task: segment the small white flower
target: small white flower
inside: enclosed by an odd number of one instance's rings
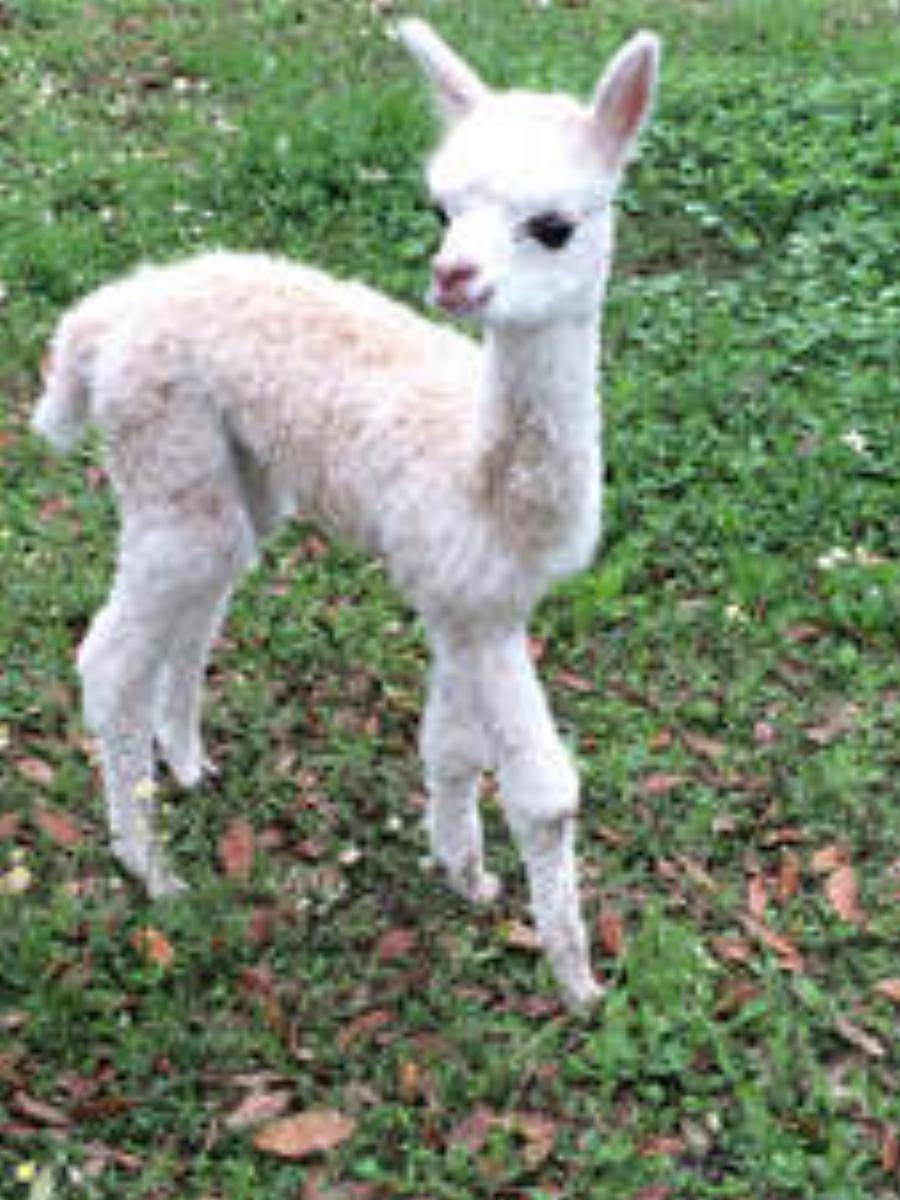
[[[729,623],[742,624],[747,622],[748,616],[745,610],[739,604],[733,603],[726,606],[724,613],[725,618]]]
[[[853,452],[859,455],[864,455],[868,453],[868,445],[867,440],[863,434],[855,428],[850,430],[841,436],[841,442]]]
[[[841,547],[835,547],[828,551],[817,559],[817,564],[820,570],[827,571],[835,570],[838,566],[844,565],[850,561],[852,556],[847,550]]]
[[[33,875],[26,865],[16,865],[0,876],[0,896],[8,896],[21,895],[29,889],[33,881]]]

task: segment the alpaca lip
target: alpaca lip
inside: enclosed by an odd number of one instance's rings
[[[452,289],[441,289],[435,286],[432,292],[432,300],[438,307],[455,316],[460,317],[476,315],[486,308],[493,296],[494,288],[486,287],[474,294],[470,294],[467,290],[458,288]]]

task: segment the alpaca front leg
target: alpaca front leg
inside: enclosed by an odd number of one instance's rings
[[[494,901],[500,892],[500,881],[484,867],[483,835],[479,806],[479,790],[483,771],[488,764],[485,736],[475,712],[472,684],[462,665],[439,658],[435,665],[423,725],[421,743],[428,795],[426,825],[433,862],[442,868],[452,888],[465,898],[475,903],[484,904]]]
[[[574,1009],[588,1008],[601,994],[591,970],[587,935],[580,907],[575,846],[578,799],[578,778],[561,745],[551,745],[543,751],[532,751],[511,757],[501,766],[500,783],[509,822],[522,856],[528,879],[531,908],[541,943],[568,1006]]]
[[[576,1010],[590,1006],[601,994],[591,969],[588,942],[580,905],[575,844],[579,791],[578,775],[556,731],[523,634],[486,647],[480,666],[481,687],[499,762],[500,788],[504,809],[522,856],[528,880],[532,912],[543,948],[568,1005]]]

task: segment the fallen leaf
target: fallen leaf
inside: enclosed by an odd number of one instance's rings
[[[398,1064],[397,1073],[397,1088],[402,1101],[407,1105],[413,1105],[435,1099],[435,1091],[433,1081],[428,1070],[417,1062],[411,1059],[405,1059]]]
[[[809,726],[804,731],[808,740],[820,747],[825,747],[830,745],[853,730],[857,722],[859,711],[855,705],[847,704],[838,708],[823,721],[815,725]]]
[[[775,725],[769,721],[761,720],[755,723],[753,727],[753,738],[756,745],[761,746],[769,746],[775,743],[778,738],[778,731]]]
[[[883,1171],[890,1175],[895,1175],[900,1167],[900,1132],[897,1128],[886,1126],[882,1129],[881,1144],[881,1163]]]
[[[448,1140],[449,1145],[461,1147],[473,1154],[479,1153],[485,1146],[491,1131],[497,1124],[499,1119],[494,1111],[483,1105],[479,1105],[450,1132]]]
[[[775,932],[762,922],[753,918],[748,915],[743,918],[743,923],[748,932],[776,954],[783,969],[793,972],[802,972],[804,968],[804,960],[799,950],[788,938]]]
[[[858,881],[853,867],[849,864],[844,864],[827,876],[824,886],[826,895],[832,908],[842,920],[852,924],[859,925],[864,924],[865,916],[860,904]]]
[[[639,1153],[642,1157],[667,1156],[676,1156],[683,1153],[687,1148],[685,1139],[677,1135],[659,1135],[650,1138],[640,1146]]]
[[[94,1122],[113,1119],[131,1111],[138,1103],[135,1099],[122,1095],[96,1095],[80,1101],[71,1108],[71,1118],[80,1122]]]
[[[681,735],[681,740],[688,751],[694,755],[714,762],[722,759],[727,754],[727,748],[724,743],[703,734],[692,731],[684,731]]]
[[[562,670],[557,673],[555,681],[560,688],[575,693],[585,695],[593,694],[597,690],[594,681],[570,671]]]
[[[535,928],[521,921],[513,919],[503,923],[501,927],[501,933],[504,943],[511,948],[529,953],[538,953],[541,949],[541,944],[539,936]]]
[[[707,892],[714,893],[718,891],[717,884],[709,872],[700,862],[688,855],[679,855],[676,862],[687,878],[697,886]]]
[[[895,1004],[900,1005],[900,978],[893,978],[883,980],[874,985],[874,991],[880,995],[890,1000]]]
[[[867,1057],[880,1060],[886,1056],[886,1050],[884,1046],[878,1039],[855,1023],[844,1017],[838,1017],[835,1021],[835,1028],[845,1040],[866,1055]]]
[[[68,1114],[60,1108],[40,1100],[21,1090],[16,1090],[8,1102],[9,1109],[17,1116],[39,1126],[57,1129],[64,1129],[70,1127],[71,1120]]]
[[[53,767],[44,760],[33,756],[26,756],[17,760],[15,765],[20,774],[30,782],[42,787],[50,787],[54,782],[56,773]]]
[[[235,820],[221,836],[218,843],[218,857],[223,870],[229,878],[244,880],[249,876],[253,865],[256,847],[253,827],[246,820]]]
[[[788,627],[783,631],[785,639],[796,644],[803,644],[819,640],[826,636],[827,631],[825,627],[811,622],[802,622]]]
[[[768,905],[768,887],[765,879],[759,875],[752,875],[748,881],[747,888],[747,909],[750,915],[758,921],[764,922]]]
[[[175,952],[171,943],[163,933],[152,927],[147,927],[135,931],[130,938],[131,945],[146,962],[160,967],[164,969],[171,967],[175,960]]]
[[[21,822],[20,814],[16,812],[7,812],[0,815],[0,841],[13,840],[17,835]]]
[[[812,856],[810,865],[813,872],[818,875],[831,873],[848,861],[849,855],[846,845],[838,843],[833,843],[819,849]]]
[[[368,1040],[394,1021],[396,1015],[388,1010],[381,1010],[377,1009],[360,1014],[343,1027],[338,1035],[338,1044],[341,1049],[345,1050],[358,1041]]]
[[[374,952],[379,962],[386,963],[407,957],[416,948],[418,939],[415,929],[398,927],[387,931],[379,939]]]
[[[723,935],[711,938],[710,944],[717,957],[723,961],[742,964],[750,962],[753,956],[753,949],[749,942],[736,936]]]
[[[545,1162],[553,1152],[556,1139],[556,1123],[548,1116],[538,1113],[516,1113],[510,1119],[511,1126],[525,1142],[523,1156],[526,1166],[531,1170],[535,1170]]]
[[[792,851],[788,850],[783,853],[779,863],[777,886],[777,895],[780,903],[785,904],[795,897],[800,889],[802,870],[799,856]]]
[[[746,979],[727,979],[719,990],[715,1008],[715,1015],[720,1019],[726,1019],[733,1016],[744,1008],[760,994],[760,987]]]
[[[227,1129],[237,1131],[248,1129],[273,1120],[281,1116],[289,1106],[291,1101],[291,1092],[285,1089],[275,1091],[255,1091],[244,1097],[237,1106],[224,1118],[224,1124]]]
[[[614,958],[620,957],[624,949],[625,937],[624,923],[621,914],[611,909],[603,909],[600,914],[597,921],[597,926],[600,944],[605,954]]]
[[[356,1127],[356,1121],[335,1110],[313,1110],[283,1118],[266,1125],[256,1133],[253,1139],[254,1146],[262,1152],[281,1158],[297,1161],[330,1151],[351,1137]]]
[[[35,822],[45,835],[62,848],[71,849],[81,844],[84,839],[84,833],[68,817],[56,810],[42,808],[35,811],[34,818]]]
[[[667,795],[683,786],[688,781],[683,774],[664,772],[655,772],[646,776],[640,781],[638,786],[641,793],[648,797],[659,797]]]

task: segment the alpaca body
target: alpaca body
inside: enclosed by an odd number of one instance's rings
[[[147,267],[84,298],[59,323],[34,427],[65,450],[89,423],[99,427],[122,519],[115,586],[79,651],[86,720],[98,738],[113,847],[154,896],[180,889],[155,832],[154,771],[157,750],[184,785],[197,783],[207,766],[198,726],[206,660],[235,582],[267,534],[296,513],[378,555],[424,621],[434,660],[421,738],[429,796],[428,827],[433,855],[457,890],[475,902],[493,899],[498,882],[484,867],[477,791],[484,771],[496,771],[508,820],[523,856],[538,930],[567,1002],[583,1006],[597,996],[579,907],[574,846],[578,777],[554,725],[528,652],[526,623],[535,604],[557,578],[587,565],[598,538],[600,505],[600,417],[595,392],[599,342],[598,323],[612,247],[611,199],[622,165],[647,112],[656,66],[656,41],[643,34],[621,51],[604,77],[591,111],[564,97],[490,93],[461,59],[421,22],[406,22],[400,31],[434,85],[452,128],[428,171],[431,190],[448,214],[449,226],[433,265],[436,299],[447,311],[477,315],[485,328],[483,347],[360,284],[266,255],[208,254],[169,267]]]

